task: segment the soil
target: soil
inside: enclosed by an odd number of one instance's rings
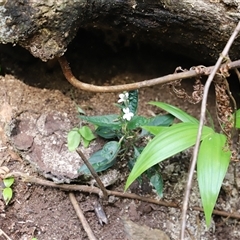
[[[74,162],[70,161],[71,157],[66,151],[66,134],[73,127],[79,125],[76,106],[80,106],[88,115],[97,115],[117,113],[118,109],[114,105],[118,99],[118,93],[98,93],[84,92],[74,88],[65,79],[57,62],[45,63],[33,58],[29,53],[20,48],[2,44],[0,56],[1,73],[0,80],[0,166],[7,166],[10,171],[21,172],[41,178],[47,178],[53,181],[61,180],[68,183],[74,180],[80,159],[75,155]],[[199,63],[164,51],[154,46],[124,42],[106,42],[107,37],[97,32],[93,33],[82,30],[71,44],[66,54],[68,60],[76,77],[85,82],[98,85],[120,84],[139,81],[169,74],[174,72],[176,67],[189,68]],[[29,240],[35,237],[39,240],[69,240],[89,239],[82,226],[70,201],[68,192],[58,189],[32,183],[27,183],[16,177],[13,187],[14,197],[6,207],[1,196],[0,203],[0,228],[9,238],[0,233],[0,240],[10,239],[17,240]],[[111,202],[102,202],[109,223],[101,225],[94,211],[94,205],[97,196],[89,193],[75,192],[76,198],[87,220],[97,239],[168,239],[164,233],[171,239],[179,239],[181,215],[181,209],[168,207],[126,198],[114,197]],[[239,220],[213,215],[211,227],[207,230],[203,213],[192,209],[193,205],[202,207],[195,175],[193,184],[187,221],[186,239],[240,239],[240,229]],[[181,205],[184,194],[184,189],[191,155],[186,153],[170,159],[161,164],[164,182],[163,200],[176,203]],[[149,101],[163,101],[181,108],[194,116],[199,117],[201,103],[193,105],[171,94],[167,85],[147,88],[139,90],[139,115],[150,116],[161,111],[149,105]],[[239,191],[235,186],[233,174],[235,165],[237,181],[239,185],[240,163],[231,163],[219,197],[216,209],[240,214],[240,206],[238,202]],[[115,168],[120,172],[120,176],[116,182],[107,188],[117,191],[122,191],[129,171],[126,167],[127,159],[116,164]],[[155,199],[156,195],[148,185],[146,190],[134,185],[129,191]],[[215,107],[214,93],[211,89],[207,108],[214,119]],[[101,146],[103,140],[97,139],[96,143],[90,146],[90,152],[85,152],[87,157]],[[31,147],[36,145],[36,139],[41,153],[37,154],[26,154]],[[183,81],[183,85],[190,94],[194,79]],[[20,123],[17,138],[9,137],[9,130],[11,137],[16,122]],[[56,155],[54,142],[60,141],[62,146],[60,153]],[[49,124],[42,127],[37,121],[43,118]],[[53,139],[48,137],[56,133],[57,137]],[[28,134],[30,127],[35,135]],[[28,119],[35,119],[35,125]],[[68,163],[75,167],[70,169]],[[238,88],[234,88],[238,94]],[[151,229],[158,231],[153,233]]]

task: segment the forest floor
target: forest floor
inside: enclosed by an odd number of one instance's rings
[[[48,163],[37,163],[21,154],[30,146],[22,144],[22,139],[18,140],[18,146],[9,138],[8,131],[13,121],[17,120],[24,122],[30,118],[38,120],[41,116],[50,117],[56,113],[60,118],[67,118],[66,122],[56,121],[50,122],[50,128],[60,133],[62,145],[66,146],[66,134],[73,127],[79,125],[76,106],[80,106],[88,115],[97,115],[117,113],[118,109],[114,105],[118,99],[118,93],[94,93],[81,91],[70,85],[64,77],[58,63],[52,65],[33,58],[25,50],[4,45],[1,47],[0,60],[1,69],[0,84],[0,166],[6,166],[11,171],[24,173],[42,179],[49,173],[54,173],[46,168],[52,164],[57,168],[60,161],[51,151],[50,139],[43,138],[41,144],[45,152],[49,154]],[[198,63],[173,54],[165,53],[154,47],[145,45],[113,46],[106,44],[102,38],[83,31],[71,44],[66,54],[68,60],[76,77],[80,78],[85,82],[98,85],[120,84],[140,81],[173,73],[176,67],[181,66],[188,69]],[[28,183],[17,177],[13,186],[14,195],[7,207],[0,195],[0,228],[9,238],[0,233],[0,240],[10,239],[15,240],[31,240],[34,236],[39,240],[70,240],[88,239],[69,199],[69,192],[35,183]],[[149,231],[145,230],[144,225],[165,232],[171,239],[175,240],[179,238],[181,215],[181,208],[175,208],[126,198],[116,197],[110,202],[104,202],[103,206],[108,218],[108,224],[101,225],[95,214],[93,204],[96,200],[96,195],[75,191],[75,196],[87,220],[97,239],[164,239]],[[201,207],[201,203],[195,175],[194,178],[187,221],[186,239],[194,239],[229,240],[240,239],[240,227],[239,220],[214,215],[210,229],[206,228],[203,212],[194,210],[193,207]],[[163,201],[175,203],[181,207],[189,167],[190,157],[182,155],[165,161],[161,165],[164,183]],[[139,103],[138,114],[146,116],[151,116],[161,111],[149,105],[148,101],[163,101],[177,106],[198,118],[200,114],[200,104],[193,105],[171,94],[168,85],[145,88],[139,91]],[[239,192],[235,187],[233,179],[233,168],[235,164],[237,177],[240,178],[240,163],[229,164],[229,171],[217,202],[216,209],[232,213],[240,213],[240,205],[238,199]],[[120,174],[117,181],[108,189],[122,192],[129,172],[126,159],[118,162],[114,167]],[[129,191],[155,199],[156,195],[149,186],[145,187],[133,186]],[[208,104],[208,111],[214,116],[216,111],[215,107],[214,92],[211,89]],[[193,79],[183,80],[183,86],[191,94]],[[102,140],[98,139],[92,150],[94,152]],[[31,125],[34,132],[37,126]],[[24,124],[28,131],[30,125]]]

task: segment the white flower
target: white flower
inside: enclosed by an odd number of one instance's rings
[[[128,96],[129,96],[128,92],[124,92],[124,93],[119,94],[119,98],[120,98],[118,101],[118,103],[124,102],[128,100]]]
[[[134,115],[132,112],[131,113],[129,108],[124,108],[122,109],[124,113],[123,118],[124,119],[126,119],[128,121],[132,120],[131,119]]]

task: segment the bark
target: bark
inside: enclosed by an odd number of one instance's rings
[[[11,0],[0,1],[0,42],[7,43],[19,44],[29,50],[35,57],[39,57],[44,61],[64,54],[70,41],[74,38],[79,28],[91,30],[97,29],[103,31],[111,41],[117,41],[121,38],[125,38],[128,41],[134,41],[157,45],[167,50],[171,50],[183,55],[202,61],[214,61],[219,55],[236,25],[240,19],[240,0],[126,0],[47,0],[43,1],[33,0]],[[239,58],[240,42],[239,38],[235,41],[230,53],[230,57],[234,60]]]

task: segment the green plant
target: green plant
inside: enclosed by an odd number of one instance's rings
[[[163,109],[182,121],[169,127],[143,126],[141,127],[155,135],[155,136],[144,149],[138,158],[128,178],[125,186],[125,190],[130,186],[132,182],[144,172],[153,166],[178,153],[194,145],[197,137],[199,121],[186,113],[180,109],[162,102],[151,102],[151,104]],[[227,141],[227,137],[223,134],[216,133],[211,127],[204,126],[202,132],[200,149],[199,151],[197,165],[197,176],[199,188],[207,226],[211,225],[210,224],[212,212],[216,202],[217,198],[231,158],[231,152],[229,149]],[[240,114],[238,111],[237,114],[237,119],[239,118]],[[240,123],[237,120],[236,127]]]
[[[3,179],[4,188],[3,186],[2,191],[3,198],[7,206],[8,204],[12,198],[13,192],[11,187],[14,182],[14,178],[12,177],[7,178]]]
[[[73,128],[68,134],[68,148],[70,151],[74,151],[79,145],[82,139],[84,147],[88,147],[90,143],[95,137],[93,134],[91,129],[87,126],[82,126],[84,127],[77,128]]]
[[[117,158],[129,158],[127,154],[131,153],[131,158],[128,165],[131,168],[145,146],[146,139],[153,135],[147,130],[139,128],[144,125],[149,127],[160,126],[164,127],[172,125],[174,118],[171,114],[162,115],[158,115],[154,117],[148,118],[138,115],[137,116],[138,98],[138,90],[128,92],[125,92],[119,95],[119,99],[117,104],[115,104],[120,110],[120,114],[114,114],[99,116],[87,116],[80,114],[79,118],[95,126],[95,134],[109,141],[103,146],[103,148],[92,155],[89,160],[89,161],[97,173],[105,170],[112,166],[116,161]],[[147,177],[148,177],[160,196],[162,195],[162,187],[159,166],[154,166],[146,172]],[[71,151],[77,148],[80,142],[80,136],[79,129],[75,128],[68,134],[68,146]],[[78,171],[84,174],[88,174],[90,173],[85,164]]]

